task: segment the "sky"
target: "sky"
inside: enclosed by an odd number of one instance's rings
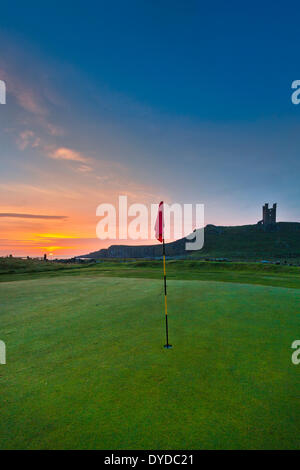
[[[116,204],[119,195],[127,195],[129,203],[201,203],[205,205],[205,224],[226,225],[254,224],[261,219],[261,207],[265,202],[278,203],[278,221],[299,221],[300,106],[291,102],[291,83],[300,78],[299,43],[299,5],[295,2],[245,2],[155,1],[46,2],[18,1],[1,3],[0,26],[0,80],[5,81],[7,91],[6,104],[0,104],[0,255],[68,257],[87,253],[118,242],[96,238],[96,207],[102,203]]]

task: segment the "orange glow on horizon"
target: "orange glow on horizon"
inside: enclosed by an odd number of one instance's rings
[[[1,218],[0,256],[40,256],[51,253],[58,257],[70,257],[84,255],[110,246],[114,244],[148,244],[153,242],[145,240],[101,240],[97,238],[96,227],[99,219],[96,215],[96,209],[100,203],[110,203],[117,207],[119,194],[127,195],[129,203],[140,202],[151,204],[155,199],[155,192],[152,187],[141,186],[131,178],[126,169],[117,167],[109,162],[93,161],[94,172],[83,176],[78,174],[75,167],[65,166],[66,160],[56,159],[49,159],[53,167],[47,167],[47,173],[38,168],[39,184],[28,184],[12,182],[0,184],[0,198],[6,202],[2,205],[0,213],[15,213],[16,217],[5,217]],[[21,213],[42,215],[40,218],[21,218],[16,215]],[[105,174],[108,179],[103,181],[98,179],[99,174]],[[59,219],[43,218],[48,215],[64,217]],[[76,165],[74,159],[71,165]],[[67,164],[70,165],[71,159]]]
[[[61,234],[55,233],[57,234],[49,233],[42,233],[40,234],[34,234],[39,240],[39,238],[56,239],[78,239],[82,237],[71,235]]]
[[[74,249],[77,247],[71,246],[49,246],[47,247],[36,247],[36,249],[37,249],[49,252],[53,252],[58,250],[67,249]]]

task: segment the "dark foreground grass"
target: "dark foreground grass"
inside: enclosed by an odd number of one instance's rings
[[[300,290],[276,287],[182,280],[170,280],[169,285],[170,338],[174,346],[173,350],[164,350],[164,326],[162,284],[160,280],[92,276],[92,274],[0,283],[0,337],[7,344],[7,365],[0,367],[1,398],[0,445],[2,449],[70,448],[129,449],[252,449],[299,448],[299,370],[291,361],[291,343],[296,339],[299,322]]]
[[[243,283],[279,287],[300,288],[300,267],[269,264],[238,262],[214,262],[177,260],[167,262],[167,275],[169,279],[216,281],[235,283]],[[110,260],[95,264],[74,264],[66,265],[36,262],[33,267],[31,261],[27,264],[23,259],[21,264],[15,263],[13,270],[9,264],[2,266],[0,261],[0,282],[20,280],[37,279],[61,276],[123,277],[130,278],[162,279],[162,261],[129,261],[123,262]]]

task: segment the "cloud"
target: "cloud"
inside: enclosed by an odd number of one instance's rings
[[[33,148],[39,147],[41,144],[41,140],[40,138],[36,136],[34,132],[30,130],[26,130],[22,132],[21,132],[17,140],[17,144],[21,150],[25,150],[29,145]]]
[[[58,216],[42,215],[30,214],[10,213],[0,213],[0,217],[20,218],[40,219],[66,219],[69,217],[65,216]]]
[[[53,104],[49,97],[53,94],[52,91],[47,89],[44,77],[39,71],[38,74],[38,80],[36,76],[37,71],[35,69],[35,75],[31,77],[19,70],[17,66],[10,61],[4,60],[1,56],[0,61],[0,78],[6,81],[7,92],[13,96],[18,106],[28,113],[26,120],[31,119],[37,125],[46,130],[46,131],[50,136],[57,137],[64,135],[65,132],[63,128],[58,125],[51,122],[50,117]],[[56,107],[59,102],[57,98]]]
[[[47,155],[51,158],[55,159],[64,160],[75,161],[85,163],[89,161],[89,159],[80,153],[69,148],[63,147],[61,147],[51,152]]]
[[[87,173],[92,171],[93,170],[92,167],[91,167],[87,165],[82,165],[78,167],[76,171],[83,173]]]
[[[47,112],[45,108],[39,103],[39,99],[38,98],[32,90],[24,90],[19,87],[15,89],[15,94],[18,102],[21,107],[27,111],[37,115],[43,115],[47,114]]]
[[[45,124],[46,129],[50,135],[56,137],[64,135],[64,131],[61,127],[54,125],[49,122],[46,121]]]
[[[47,114],[47,110],[43,103],[41,98],[35,90],[27,85],[23,80],[19,79],[17,75],[8,72],[7,66],[0,64],[0,73],[1,77],[6,81],[7,87],[8,92],[12,94],[15,98],[20,107],[29,112],[36,115],[43,116]]]

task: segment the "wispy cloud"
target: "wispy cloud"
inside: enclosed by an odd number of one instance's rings
[[[44,130],[49,136],[58,137],[64,135],[65,131],[57,122],[53,123],[51,118],[51,114],[53,107],[52,90],[48,89],[49,85],[44,75],[37,68],[34,73],[22,70],[16,64],[11,57],[18,56],[18,52],[14,49],[10,58],[0,58],[0,78],[6,82],[8,94],[12,96],[19,108],[23,112],[20,116],[20,122],[25,121],[28,126],[28,122]],[[56,98],[56,105],[60,102],[61,98]],[[26,118],[24,118],[24,110]]]
[[[64,135],[64,130],[60,127],[56,125],[51,124],[51,123],[46,121],[45,124],[46,129],[51,136],[58,137]]]
[[[49,240],[56,239],[81,239],[82,237],[77,236],[73,235],[65,234],[58,233],[60,234],[46,233],[39,233],[41,234],[36,234],[36,237],[39,239],[51,239]]]
[[[66,219],[69,217],[65,216],[58,216],[34,214],[30,214],[12,213],[0,213],[0,217],[19,218],[39,219]]]
[[[22,107],[27,111],[31,112],[31,113],[39,115],[43,115],[48,114],[46,110],[39,101],[37,97],[33,91],[31,90],[23,90],[23,89],[19,87],[15,89],[15,94],[19,104]]]
[[[16,74],[9,73],[7,66],[0,64],[0,72],[2,79],[6,80],[7,88],[8,92],[12,94],[15,98],[20,107],[29,112],[36,115],[43,116],[47,115],[47,108],[43,103],[41,98],[35,90],[27,86],[24,81],[18,78]]]
[[[47,155],[51,158],[61,160],[67,160],[80,162],[85,163],[89,161],[89,159],[81,153],[79,152],[66,147],[61,147],[51,152]]]
[[[88,173],[92,171],[93,170],[92,167],[91,167],[87,165],[82,165],[78,167],[76,171],[83,173]]]
[[[21,150],[25,150],[29,145],[33,148],[39,147],[41,143],[41,139],[40,138],[36,136],[34,132],[30,130],[25,130],[19,134],[17,141],[18,146]]]

